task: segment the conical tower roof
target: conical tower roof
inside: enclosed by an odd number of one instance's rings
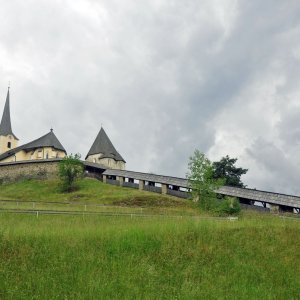
[[[10,114],[10,92],[8,87],[8,90],[6,100],[2,117],[0,125],[0,135],[5,136],[9,135],[13,135],[15,139],[19,140],[18,139],[13,133],[12,130]]]
[[[98,154],[102,154],[101,158],[112,158],[117,161],[121,161],[125,162],[125,161],[122,157],[117,151],[110,140],[103,128],[101,126],[101,128],[94,142],[87,155],[85,159],[90,155]]]

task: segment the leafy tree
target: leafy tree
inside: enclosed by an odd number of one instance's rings
[[[200,207],[206,210],[211,210],[215,208],[217,204],[216,199],[216,195],[215,190],[224,184],[224,179],[215,179],[213,176],[213,169],[212,164],[208,158],[202,153],[198,150],[195,150],[194,155],[190,157],[190,160],[188,165],[189,171],[187,175],[189,185],[192,190],[192,195],[195,200],[199,202]]]
[[[242,175],[247,173],[248,169],[239,168],[235,166],[236,161],[237,163],[237,158],[230,158],[227,154],[227,156],[222,158],[220,161],[215,162],[214,161],[212,165],[213,169],[213,178],[217,179],[222,178],[226,179],[225,180],[225,185],[239,187],[246,187],[241,180]]]
[[[77,179],[81,178],[83,176],[84,168],[83,164],[80,160],[80,154],[71,155],[73,154],[71,154],[62,159],[59,164],[59,176],[62,182],[62,187],[64,192],[69,192],[73,191],[76,187],[75,183]]]

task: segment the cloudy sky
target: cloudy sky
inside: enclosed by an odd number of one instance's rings
[[[102,124],[119,152],[127,161],[127,169],[185,177],[189,157],[196,148],[206,153],[210,159],[217,160],[226,155],[238,158],[239,165],[250,169],[243,181],[250,187],[288,193],[300,194],[300,52],[300,0],[184,0],[118,0],[9,0],[0,0],[0,111],[4,105],[8,82],[11,81],[11,109],[13,130],[23,144],[48,132],[51,126],[68,152],[86,155]]]

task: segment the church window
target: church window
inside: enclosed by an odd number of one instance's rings
[[[37,156],[38,158],[42,158],[42,150],[38,150],[38,155]]]
[[[11,146],[11,142],[8,142],[7,145],[7,146],[10,150]]]

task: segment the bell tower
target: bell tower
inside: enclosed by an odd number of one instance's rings
[[[0,125],[0,154],[1,154],[12,149],[17,147],[18,143],[18,139],[14,134],[12,131],[10,115],[10,89],[8,86],[8,90],[6,100],[2,117]]]

